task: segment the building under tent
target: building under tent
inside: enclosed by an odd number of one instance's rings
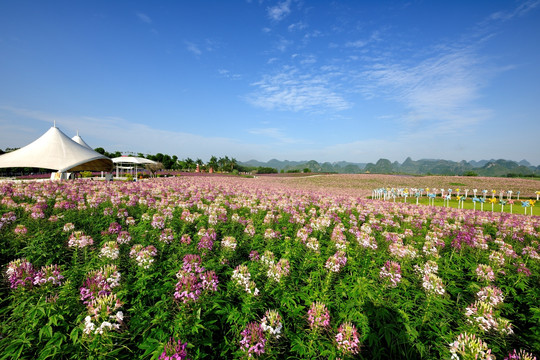
[[[137,174],[139,169],[144,169],[146,164],[156,164],[156,162],[152,160],[141,157],[126,156],[117,157],[112,159],[113,164],[114,163],[116,171],[116,177],[120,177],[120,173],[127,173],[132,175],[136,180]]]
[[[0,168],[29,167],[56,170],[56,173],[51,174],[51,179],[64,179],[69,177],[68,173],[76,171],[103,171],[108,172],[113,170],[113,163],[111,159],[93,150],[85,143],[80,139],[86,146],[82,145],[71,139],[61,131],[54,124],[49,130],[36,140],[22,148],[2,155],[0,155]]]

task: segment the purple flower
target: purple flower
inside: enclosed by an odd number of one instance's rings
[[[164,243],[169,244],[174,240],[174,233],[172,229],[168,228],[165,228],[160,235],[159,240]]]
[[[265,345],[267,341],[264,335],[264,332],[259,324],[255,322],[250,322],[246,327],[241,333],[242,339],[240,342],[240,346],[243,351],[247,352],[249,358],[255,355],[262,355],[265,351]]]
[[[23,258],[9,262],[6,273],[10,282],[10,286],[12,289],[16,289],[19,287],[33,286],[34,278],[35,271],[33,266],[30,262]]]
[[[163,351],[158,360],[190,360],[187,357],[187,343],[183,343],[179,340],[176,341],[171,337],[169,341],[165,346]]]
[[[532,354],[526,352],[522,349],[518,352],[517,353],[515,348],[513,351],[509,353],[507,357],[504,358],[504,360],[536,360],[536,356]]]
[[[258,251],[252,250],[254,251],[250,251],[249,258],[252,261],[258,261],[259,259],[259,255]]]
[[[43,266],[39,271],[35,273],[34,278],[33,284],[39,286],[44,285],[48,283],[59,286],[64,278],[64,277],[60,272],[57,264],[53,265]]]
[[[121,231],[121,227],[122,228],[120,224],[116,222],[112,222],[114,223],[111,223],[108,230],[109,234],[117,234]]]
[[[198,250],[207,250],[211,251],[213,247],[213,241],[211,237],[204,235],[199,242],[198,246]]]

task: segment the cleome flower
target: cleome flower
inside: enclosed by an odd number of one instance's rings
[[[123,322],[123,312],[118,310],[122,307],[122,303],[117,298],[115,294],[99,296],[89,302],[88,307],[88,311],[89,315],[85,318],[83,334],[88,335],[102,335],[113,330],[119,330]]]
[[[288,275],[290,271],[290,265],[288,260],[286,259],[280,259],[278,263],[274,264],[273,262],[269,267],[267,274],[268,278],[273,280],[279,283],[282,277]]]
[[[11,261],[8,265],[6,271],[6,275],[7,275],[12,289],[16,289],[20,287],[31,287],[34,282],[34,278],[35,270],[33,266],[29,261],[23,258]]]
[[[39,271],[35,273],[34,278],[33,285],[40,286],[45,285],[49,283],[56,286],[60,286],[64,277],[61,273],[57,264],[53,265],[43,266]]]
[[[138,266],[147,269],[151,266],[154,261],[153,257],[157,255],[157,249],[152,245],[144,247],[140,244],[136,244],[131,248],[129,256],[136,261]]]
[[[109,259],[114,260],[118,258],[119,254],[119,250],[118,243],[115,241],[109,241],[104,243],[100,251],[100,257],[105,257]]]
[[[243,351],[247,353],[248,357],[258,356],[265,352],[265,345],[267,341],[264,335],[264,331],[258,323],[254,322],[249,322],[246,327],[241,333],[242,338],[240,342],[240,347]]]
[[[93,240],[91,236],[86,235],[81,231],[74,231],[71,235],[68,241],[68,247],[80,248],[84,248],[85,247],[93,244]]]
[[[237,243],[235,238],[231,236],[226,236],[222,239],[221,244],[222,248],[226,250],[234,251],[236,249]]]
[[[469,359],[486,360],[495,360],[495,356],[491,354],[491,349],[488,348],[487,344],[473,334],[463,333],[457,336],[459,337],[452,343],[448,345],[450,345],[451,360]]]
[[[401,268],[399,263],[392,261],[387,261],[383,267],[381,268],[379,276],[383,281],[388,282],[390,287],[396,287],[401,280]]]
[[[282,320],[281,316],[277,310],[267,310],[264,316],[261,321],[260,327],[264,332],[269,334],[269,336],[274,338],[279,339],[283,325],[282,324]]]
[[[355,326],[349,322],[344,322],[346,323],[341,324],[335,337],[337,344],[338,350],[345,354],[353,355],[358,353],[360,349],[360,342],[357,330]]]
[[[479,264],[476,269],[475,272],[479,281],[491,281],[495,280],[495,275],[493,269],[488,265],[483,264]]]
[[[165,344],[164,349],[162,353],[158,359],[161,360],[189,360],[187,357],[187,343],[183,343],[179,340],[176,341],[171,337],[167,343]]]
[[[120,231],[117,237],[117,240],[118,244],[125,244],[130,242],[132,238],[131,237],[130,233],[127,231]]]
[[[317,330],[323,328],[327,328],[330,323],[330,315],[328,310],[325,304],[316,301],[312,303],[308,312],[308,321],[309,325],[312,330]]]
[[[347,258],[345,252],[340,250],[338,250],[335,254],[328,259],[325,264],[325,268],[332,272],[337,273],[345,266],[347,262]]]
[[[538,358],[532,354],[525,352],[522,348],[518,353],[515,348],[513,351],[509,353],[507,357],[504,358],[504,360],[535,360]]]
[[[249,294],[256,296],[259,294],[259,290],[256,285],[251,279],[251,275],[247,266],[243,265],[238,265],[234,270],[231,279],[234,280],[236,284],[242,288]]]
[[[199,255],[189,254],[184,257],[182,269],[176,274],[178,281],[176,285],[174,295],[175,299],[183,302],[184,304],[197,301],[202,293],[202,291],[217,291],[218,279],[214,271],[205,271],[205,268],[201,266],[201,259]]]

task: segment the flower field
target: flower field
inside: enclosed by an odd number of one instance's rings
[[[236,358],[291,359],[533,359],[540,351],[540,217],[363,199],[356,191],[347,192],[347,186],[319,189],[316,182],[329,179],[325,177],[283,180],[192,176],[133,182],[84,181],[0,183],[0,261],[3,276],[0,288],[0,359],[231,359]],[[313,181],[303,188],[301,181]],[[367,189],[388,185],[381,183]]]

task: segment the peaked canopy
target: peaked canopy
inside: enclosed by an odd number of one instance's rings
[[[72,140],[81,145],[89,149],[93,150],[79,135],[78,131],[77,134],[77,135],[72,138]]]
[[[91,149],[88,145],[84,146],[71,139],[55,126],[53,126],[44,134],[38,139],[24,147],[12,152],[6,154],[0,155],[0,168],[13,167],[32,167],[56,170],[60,172],[89,170],[100,171],[111,171],[114,167],[111,159]]]
[[[112,159],[113,163],[118,164],[131,164],[135,165],[148,164],[155,164],[156,162],[152,160],[141,157],[125,156],[120,156],[122,157],[117,157]]]

